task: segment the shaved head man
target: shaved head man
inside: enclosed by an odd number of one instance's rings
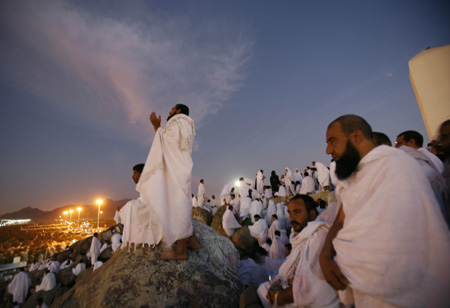
[[[361,117],[354,115],[344,115],[331,122],[326,133],[327,151],[336,161],[336,173],[340,180],[336,188],[337,199],[340,207],[337,217],[329,231],[319,258],[324,277],[335,290],[345,290],[348,298],[353,298],[355,307],[448,307],[450,303],[447,295],[450,278],[447,271],[441,270],[450,268],[450,233],[440,211],[438,203],[427,179],[422,173],[420,165],[405,152],[391,147],[375,146],[370,125]]]

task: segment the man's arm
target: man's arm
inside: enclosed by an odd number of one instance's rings
[[[156,133],[157,129],[161,126],[161,115],[157,116],[156,116],[155,112],[152,112],[150,116],[150,121],[154,128],[154,129]]]
[[[347,279],[343,274],[334,260],[336,253],[333,246],[332,241],[336,236],[338,232],[342,229],[345,216],[342,205],[335,220],[328,233],[321,252],[319,258],[320,265],[324,276],[327,282],[336,290],[344,290],[350,282]]]

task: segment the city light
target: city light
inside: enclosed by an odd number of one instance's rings
[[[72,223],[72,216],[73,210],[71,210],[73,209],[69,210],[70,214],[70,220]]]
[[[100,207],[103,202],[103,200],[99,199],[96,201],[98,205],[98,218],[97,225],[97,229],[99,229],[99,225],[100,211]]]

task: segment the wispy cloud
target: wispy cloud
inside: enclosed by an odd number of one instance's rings
[[[203,118],[219,110],[235,91],[241,87],[245,78],[245,65],[252,55],[252,43],[239,31],[238,26],[217,21],[209,20],[196,24],[190,16],[162,18],[150,11],[136,19],[131,18],[119,20],[86,10],[64,1],[21,1],[2,4],[1,22],[2,36],[6,42],[2,43],[0,60],[23,85],[25,91],[29,91],[55,106],[64,114],[68,114],[102,133],[146,141],[149,131],[148,116],[151,111],[155,111],[165,117],[172,106],[177,103],[185,103],[191,107],[193,117],[200,126]],[[228,28],[226,34],[222,29]]]

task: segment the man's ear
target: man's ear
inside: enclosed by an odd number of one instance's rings
[[[175,114],[180,114],[181,113],[181,109],[177,109]]]
[[[309,217],[311,218],[311,222],[312,221],[316,220],[317,216],[318,216],[316,210],[310,210],[309,213]]]
[[[356,130],[352,133],[354,134],[353,136],[353,140],[356,145],[360,143],[361,143],[364,138],[364,135],[362,131],[360,130]]]

